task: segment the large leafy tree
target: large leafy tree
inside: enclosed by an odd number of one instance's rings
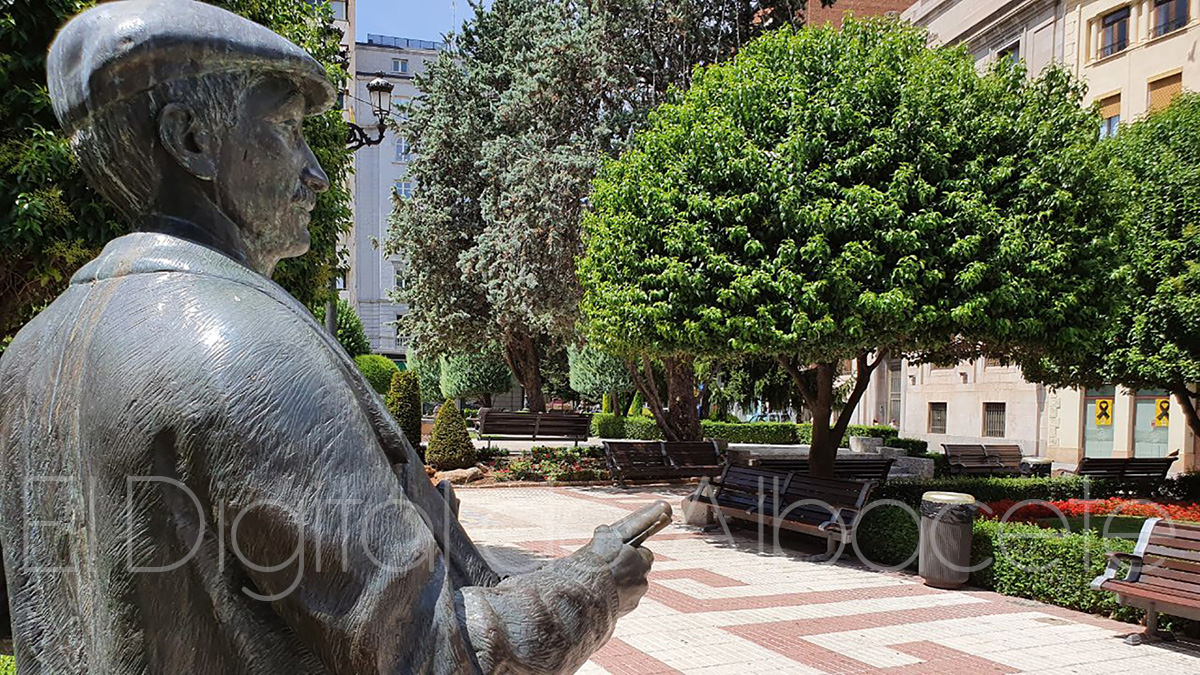
[[[1081,87],[1063,70],[1050,69],[1034,82],[1010,63],[980,75],[970,57],[960,49],[928,48],[924,32],[892,20],[848,21],[841,32],[823,28],[777,31],[749,44],[733,61],[700,71],[686,95],[657,109],[632,150],[607,166],[593,193],[594,210],[585,221],[587,253],[580,264],[587,335],[598,347],[620,354],[650,353],[665,359],[746,355],[772,356],[788,372],[813,416],[813,473],[830,476],[838,444],[882,354],[904,354],[923,360],[952,361],[984,354],[1012,356],[1078,349],[1105,308],[1110,245],[1104,181],[1091,152],[1097,121],[1094,112],[1080,107]],[[849,360],[856,377],[837,416],[838,375]]]
[[[618,152],[651,107],[665,98],[671,86],[686,85],[694,65],[726,57],[759,30],[799,19],[805,3],[794,0],[599,0],[497,0],[488,7],[473,2],[474,17],[418,82],[423,94],[401,131],[413,144],[419,158],[411,170],[417,185],[416,198],[398,204],[389,249],[407,256],[410,262],[404,298],[411,306],[406,328],[425,350],[439,353],[472,348],[499,331],[510,368],[524,385],[530,409],[544,410],[541,353],[567,341],[575,330],[579,294],[574,261],[581,252],[580,224],[591,182],[604,160]]]
[[[1115,281],[1122,301],[1102,323],[1106,338],[1093,344],[1095,349],[1055,354],[1025,365],[1026,377],[1061,386],[1096,386],[1118,383],[1134,389],[1165,389],[1179,401],[1194,434],[1200,435],[1200,395],[1195,388],[1200,381],[1200,95],[1188,93],[1167,108],[1127,126],[1101,149],[1116,170],[1116,194],[1122,198],[1123,266]]]
[[[95,3],[82,0],[2,0],[0,18],[0,345],[64,288],[76,268],[98,253],[105,242],[127,231],[130,226],[89,187],[51,110],[45,82],[45,55],[59,27],[72,16]],[[274,278],[305,304],[323,300],[338,259],[336,237],[350,227],[349,195],[344,182],[351,158],[345,148],[346,127],[339,113],[335,111],[306,120],[305,133],[334,186],[319,198],[311,220],[312,248],[307,255],[281,264]],[[287,0],[214,0],[217,4],[261,23],[295,41],[328,67],[331,78],[339,82],[345,77],[339,43],[328,6]]]

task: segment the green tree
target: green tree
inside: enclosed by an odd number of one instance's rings
[[[406,367],[417,375],[422,403],[438,404],[446,398],[441,392],[440,383],[440,359],[436,357],[425,357],[410,346],[406,356]]]
[[[1192,432],[1200,436],[1200,394],[1195,389],[1200,380],[1200,95],[1187,93],[1165,109],[1122,128],[1117,136],[1103,145],[1102,151],[1116,170],[1115,194],[1122,196],[1122,266],[1114,281],[1121,301],[1101,323],[1104,338],[1092,343],[1093,349],[1061,353],[1022,364],[1027,377],[1057,386],[1098,386],[1115,383],[1134,389],[1165,389],[1180,403]]]
[[[679,100],[657,109],[632,150],[608,165],[593,192],[594,211],[585,221],[587,253],[580,263],[586,335],[598,347],[623,356],[648,352],[664,359],[752,355],[773,357],[788,372],[813,416],[812,472],[830,476],[837,446],[883,354],[904,354],[920,360],[951,361],[985,355],[1009,356],[1065,352],[1081,347],[1110,300],[1111,222],[1103,171],[1093,155],[1097,115],[1079,106],[1083,88],[1063,70],[1051,67],[1035,80],[1005,60],[983,75],[962,49],[928,48],[926,33],[894,20],[847,21],[843,29],[782,30],[747,45],[734,60],[698,72],[691,88]],[[855,364],[853,382],[840,415],[835,415],[839,373],[847,360]]]
[[[77,267],[96,255],[105,242],[128,231],[129,225],[87,183],[50,107],[45,81],[45,55],[59,27],[74,14],[95,3],[88,0],[7,0],[0,21],[0,340],[11,336],[64,288]],[[338,260],[336,240],[351,224],[346,177],[352,156],[345,149],[346,126],[339,112],[333,111],[305,121],[305,135],[332,182],[331,190],[320,196],[312,215],[310,253],[279,265],[274,278],[305,305],[324,300]],[[328,5],[281,0],[215,0],[217,4],[259,22],[295,41],[328,67],[331,79],[339,83],[346,77],[337,34]]]
[[[426,347],[445,354],[465,350],[499,333],[509,367],[524,386],[530,410],[544,410],[542,359],[547,347],[573,339],[580,291],[575,274],[575,260],[581,252],[580,222],[592,180],[605,158],[616,154],[651,107],[666,97],[671,85],[686,85],[694,65],[724,58],[756,32],[801,19],[805,3],[797,0],[601,0],[496,0],[489,5],[473,0],[474,18],[465,23],[449,49],[417,79],[423,96],[400,129],[419,154],[410,171],[418,187],[415,198],[398,202],[388,248],[410,259],[402,299],[412,306],[405,330]]]
[[[426,453],[426,463],[439,470],[446,470],[468,468],[476,464],[477,454],[469,434],[465,420],[453,401],[448,399],[441,406],[436,415]]]
[[[635,389],[626,364],[623,360],[586,345],[577,347],[568,347],[568,354],[570,385],[572,389],[594,400],[603,399],[608,401],[607,405],[613,410],[623,415],[625,409],[622,404]]]
[[[397,421],[402,431],[415,448],[419,448],[421,443],[421,394],[419,388],[419,381],[417,375],[411,371],[397,371],[393,374],[391,384],[385,401],[389,411]]]
[[[348,301],[339,298],[337,302],[337,330],[336,337],[339,343],[351,357],[355,357],[370,353],[370,341],[366,334],[362,321]],[[314,309],[310,307],[317,319],[323,322],[325,310],[324,306],[319,306]]]
[[[393,375],[400,369],[392,360],[384,356],[375,354],[367,354],[354,357],[355,363],[361,373],[375,391],[381,395],[386,395],[391,384]]]
[[[512,386],[512,375],[503,357],[502,349],[497,343],[489,343],[480,349],[443,356],[440,360],[440,389],[447,398],[463,398],[478,397],[482,399],[484,407],[490,407],[492,394],[507,392]]]

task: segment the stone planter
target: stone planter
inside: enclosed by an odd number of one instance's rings
[[[880,454],[880,449],[882,448],[884,439],[872,437],[854,436],[849,438],[850,444],[850,448],[852,452],[857,453]]]

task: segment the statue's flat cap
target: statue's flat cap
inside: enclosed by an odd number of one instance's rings
[[[329,108],[336,93],[323,67],[300,47],[260,25],[228,11],[194,0],[118,0],[99,4],[72,19],[61,30],[51,47],[47,62],[48,87],[55,114],[65,129],[71,130],[104,107],[134,97],[167,82],[213,74],[243,72],[281,75],[293,81],[305,96],[310,114]]]

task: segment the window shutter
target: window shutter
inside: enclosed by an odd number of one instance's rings
[[[1182,87],[1182,77],[1181,72],[1173,75],[1161,78],[1150,83],[1148,88],[1149,96],[1149,111],[1155,111],[1167,107],[1177,95],[1181,93]]]
[[[1121,100],[1119,93],[1101,100],[1100,107],[1100,113],[1101,119],[1108,119],[1112,117],[1120,115]]]

